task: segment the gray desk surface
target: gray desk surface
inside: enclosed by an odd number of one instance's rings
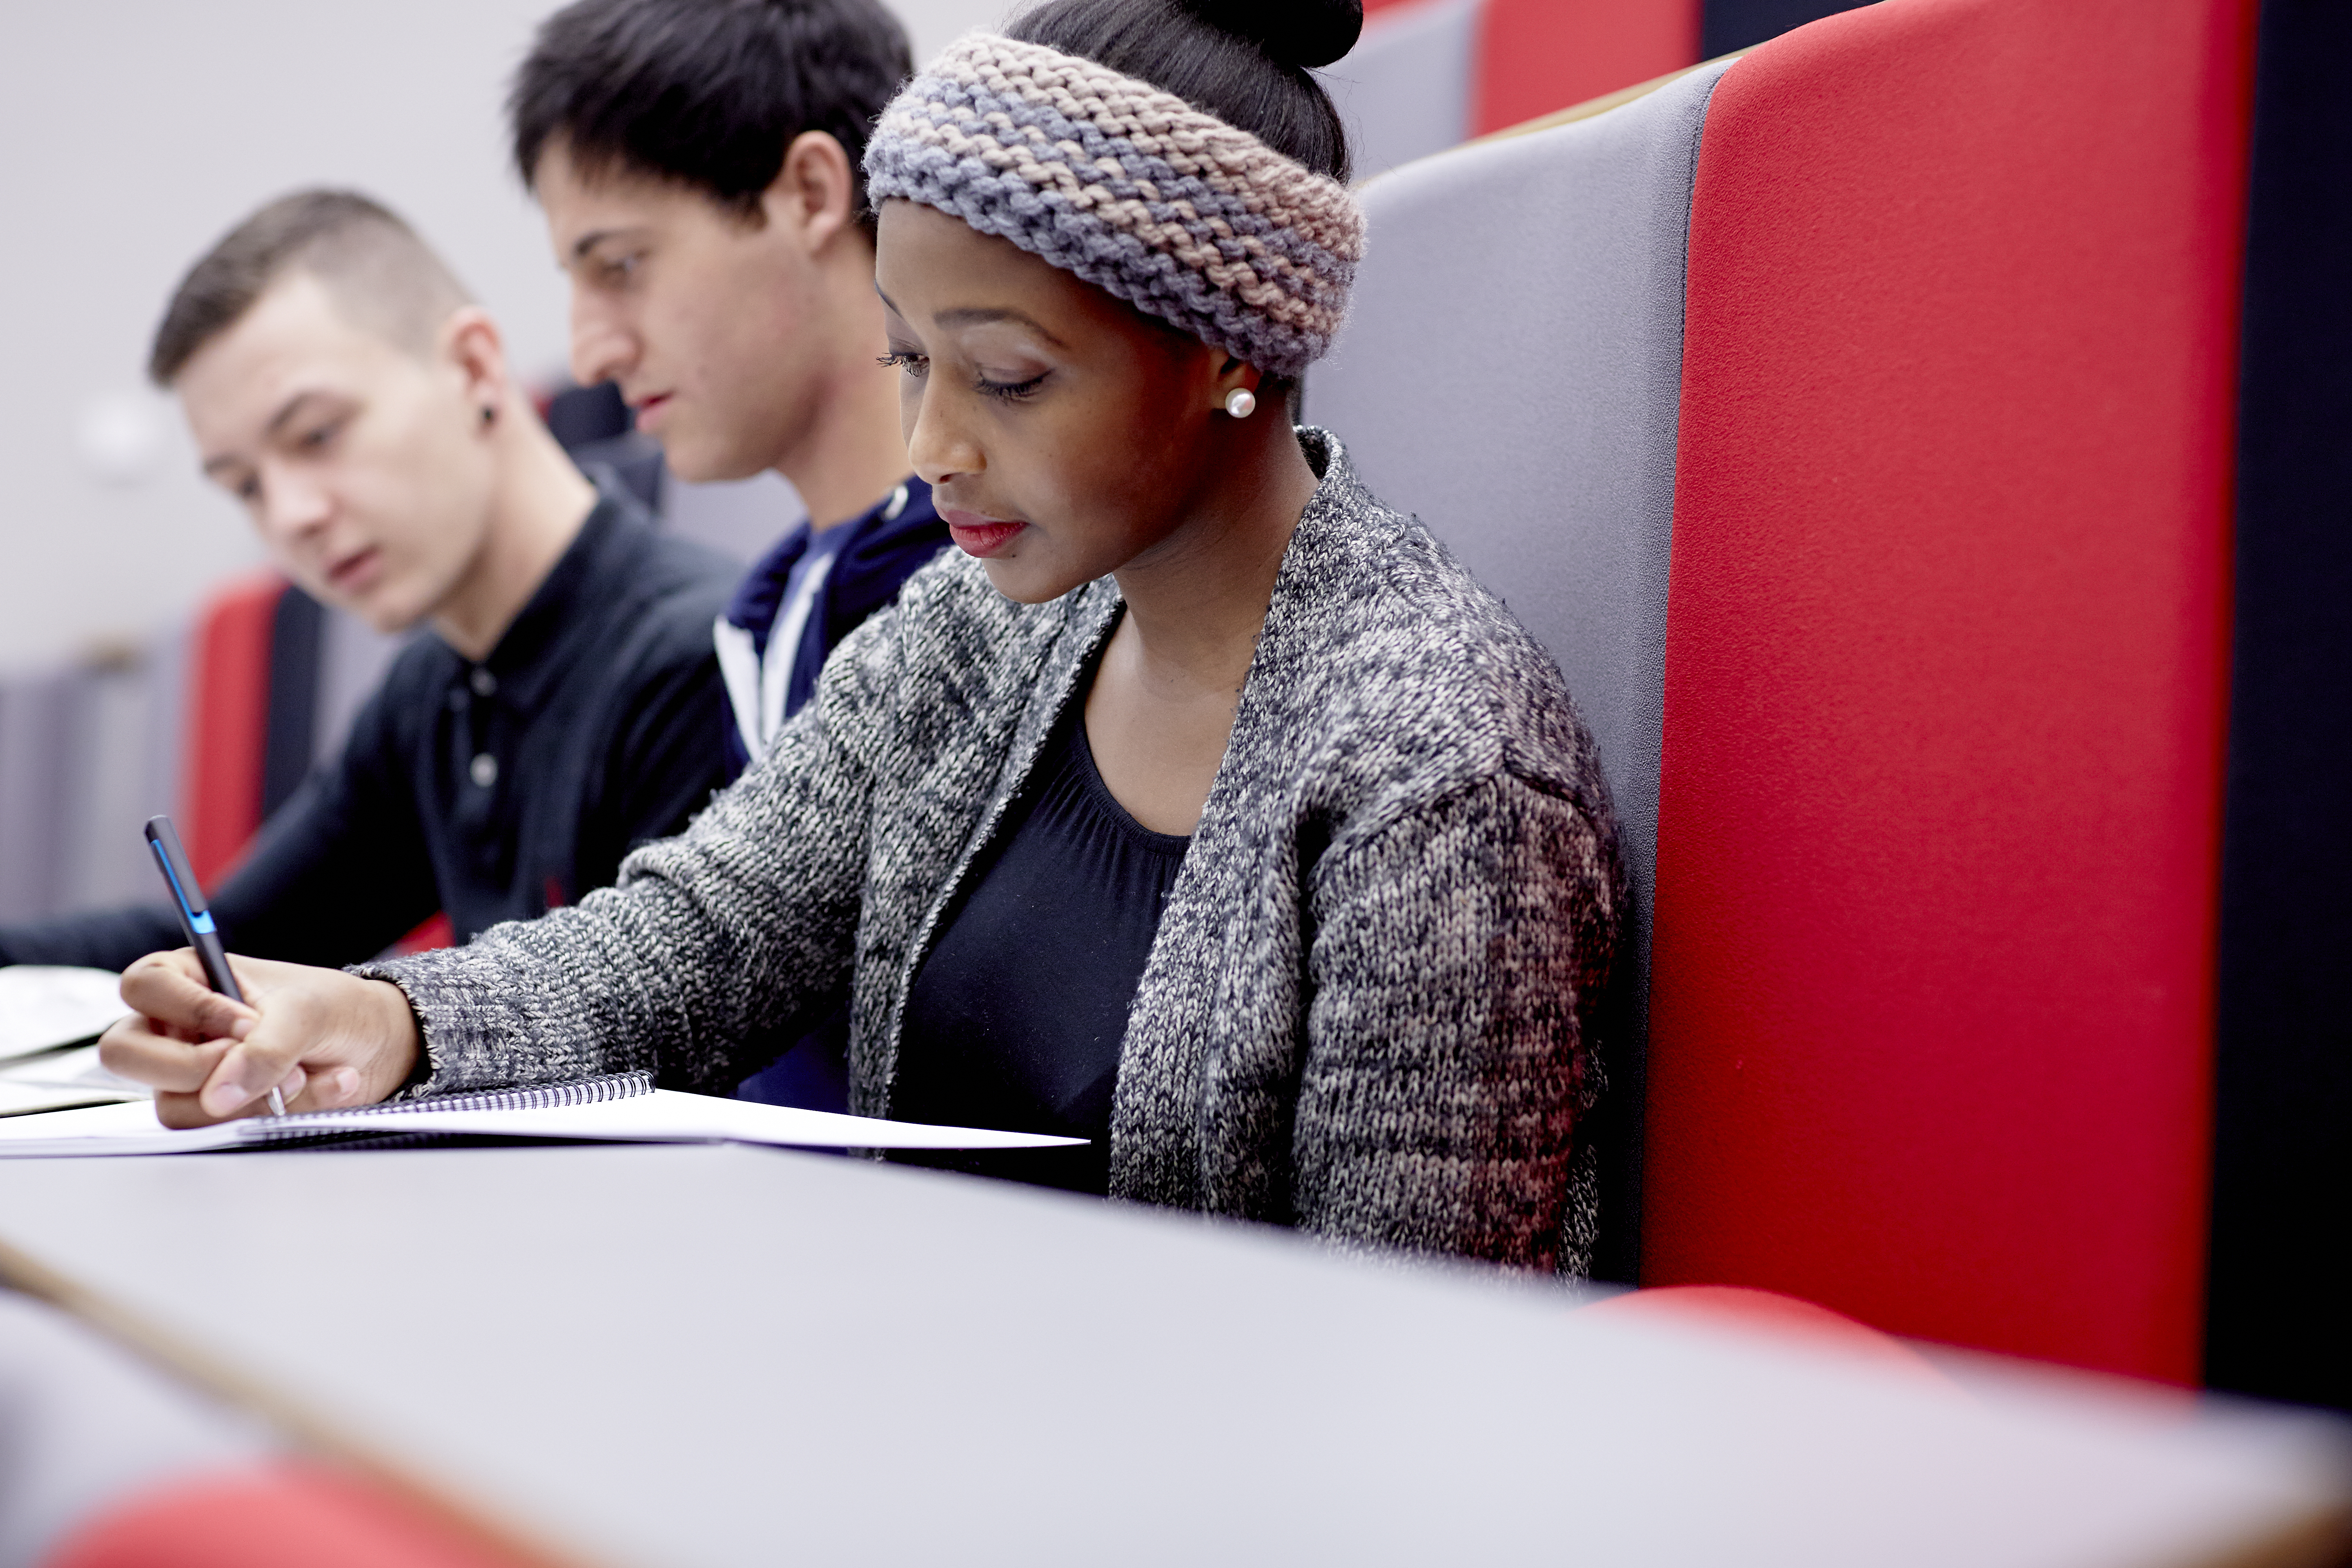
[[[730,1147],[300,1153],[12,1163],[0,1173],[0,1268],[568,1562],[606,1564],[1274,1562],[2114,1565],[2298,1562],[2277,1546],[2345,1508],[2347,1471],[2332,1428],[2281,1416],[2182,1414],[2110,1394],[1989,1385],[1942,1396],[1789,1351],[1701,1332],[1580,1318],[1559,1291],[1331,1258],[1290,1238],[846,1160]]]

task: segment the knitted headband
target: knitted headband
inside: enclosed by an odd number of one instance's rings
[[[870,200],[906,198],[959,217],[980,232],[999,237],[1277,377],[1295,377],[1329,347],[1364,244],[1363,216],[1346,188],[1156,86],[1046,47],[979,33],[960,40],[898,94],[883,114],[864,159]]]

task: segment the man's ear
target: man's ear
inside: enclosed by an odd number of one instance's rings
[[[781,225],[786,233],[797,235],[809,254],[821,250],[855,222],[856,183],[845,149],[828,132],[803,132],[788,145],[778,174],[761,196],[762,215],[770,224]]]
[[[468,304],[452,312],[440,330],[436,347],[439,359],[458,374],[466,398],[478,409],[488,411],[479,421],[486,426],[493,425],[505,405],[511,388],[501,334],[493,318],[480,306]]]

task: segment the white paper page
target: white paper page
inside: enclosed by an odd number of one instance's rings
[[[150,1098],[152,1093],[147,1087],[111,1073],[100,1063],[98,1046],[92,1045],[23,1058],[0,1068],[0,1083],[107,1089],[127,1097]]]
[[[143,1105],[149,1096],[103,1088],[0,1081],[0,1120],[61,1110],[135,1101]]]
[[[119,998],[120,975],[105,970],[47,965],[0,965],[0,1061],[94,1037],[129,1011]]]
[[[66,1109],[152,1099],[150,1089],[109,1072],[100,1062],[95,1045],[29,1057],[0,1068],[0,1118]]]
[[[0,1119],[0,1157],[77,1153],[121,1154],[198,1152],[239,1146],[247,1141],[237,1121],[177,1132],[160,1126],[152,1102],[141,1100]]]
[[[0,1120],[0,1157],[190,1152],[252,1146],[266,1141],[272,1127],[299,1123],[305,1131],[389,1136],[428,1133],[646,1142],[740,1142],[785,1146],[906,1149],[992,1149],[1066,1146],[1086,1141],[1030,1133],[935,1126],[854,1117],[665,1090],[585,1104],[516,1110],[313,1113],[286,1120],[253,1119],[188,1131],[160,1129],[148,1104],[121,1104]]]

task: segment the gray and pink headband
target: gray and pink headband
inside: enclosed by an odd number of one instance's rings
[[[1050,47],[984,34],[963,37],[903,89],[884,112],[864,158],[870,200],[903,198],[938,209],[1012,243],[1277,377],[1295,377],[1329,348],[1364,245],[1364,217],[1347,189],[1158,87]]]

